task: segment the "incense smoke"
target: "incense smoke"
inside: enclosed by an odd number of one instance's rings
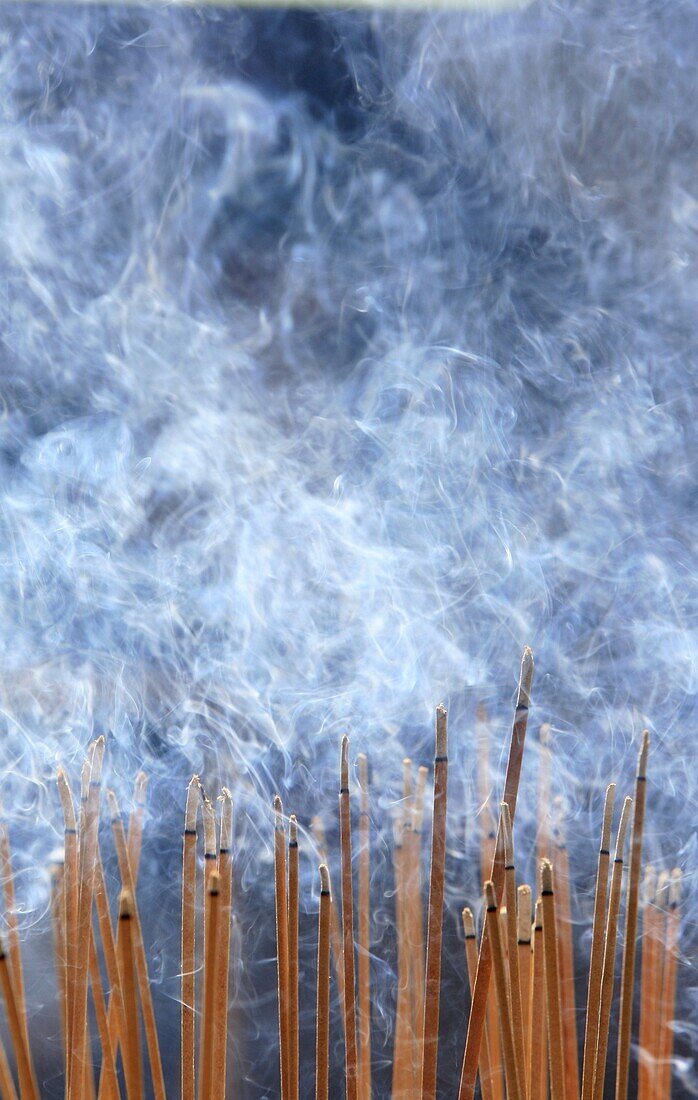
[[[272,836],[268,806],[278,788],[306,828],[312,812],[334,813],[339,735],[347,731],[380,776],[379,825],[397,798],[402,754],[429,762],[434,705],[450,706],[453,823],[478,809],[472,787],[474,706],[487,703],[496,749],[504,745],[522,645],[532,644],[538,668],[520,814],[523,852],[531,848],[537,723],[552,722],[556,749],[555,782],[575,823],[570,842],[587,871],[593,866],[602,792],[610,778],[630,790],[640,729],[653,735],[649,857],[687,870],[686,962],[695,951],[696,612],[695,162],[696,7],[620,2],[607,9],[588,0],[497,14],[327,14],[23,5],[4,7],[0,61],[0,303],[2,330],[0,610],[3,797],[15,834],[24,926],[32,952],[48,951],[44,866],[60,835],[53,774],[59,760],[76,769],[92,735],[109,731],[111,781],[125,797],[137,766],[151,774],[150,874],[169,845],[172,907],[176,906],[179,814],[190,772],[218,773],[234,786],[239,847],[238,1024],[245,1039],[236,1067],[249,1098],[274,1095],[276,1066],[268,1054],[275,1007],[270,933],[256,902]],[[162,1043],[177,1041],[176,925],[163,904],[149,926],[159,997],[171,1016]],[[696,992],[688,966],[683,970],[676,1066],[686,1093],[695,1093]],[[389,1059],[390,965],[375,963],[377,1072]],[[472,860],[454,839],[448,891],[454,909],[479,893]],[[461,1013],[444,1031],[439,1079],[445,1091],[457,1080],[464,1025]],[[307,983],[312,981],[316,861],[305,860]],[[455,919],[450,922],[443,980],[463,981]],[[53,1035],[58,1024],[39,970],[29,988]],[[585,953],[591,877],[575,902]],[[393,918],[389,897],[376,910],[376,938]]]

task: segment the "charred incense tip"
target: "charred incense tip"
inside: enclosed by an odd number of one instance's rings
[[[90,779],[92,783],[99,784],[101,779],[103,764],[106,747],[106,741],[104,735],[100,735],[93,743],[90,755],[91,773]]]
[[[275,829],[282,832],[284,831],[283,812],[283,806],[281,798],[278,794],[274,797],[273,803],[273,807],[275,818]]]
[[[436,708],[435,739],[435,755],[437,759],[446,757],[448,752],[447,733],[447,709],[440,703]]]
[[[531,887],[526,884],[518,886],[517,895],[517,937],[520,943],[525,943],[530,942],[531,926],[531,910],[532,894]]]
[[[142,807],[145,805],[148,781],[147,774],[141,770],[136,776],[134,783],[134,801],[138,807]]]
[[[476,931],[473,913],[470,908],[466,907],[462,909],[462,919],[465,938],[476,938]]]
[[[64,817],[65,829],[75,831],[76,827],[76,817],[72,794],[67,776],[64,769],[61,765],[57,771],[57,782],[60,800]]]
[[[535,907],[534,924],[534,931],[542,929],[543,916],[542,909],[542,900],[539,896],[536,901]]]
[[[232,795],[230,791],[227,787],[223,787],[219,796],[219,800],[221,804],[220,844],[221,850],[228,851],[232,850],[233,834],[233,804]]]
[[[204,830],[204,850],[207,857],[215,856],[217,850],[216,837],[216,823],[215,808],[212,802],[201,786],[200,791],[202,806],[202,815]]]
[[[648,730],[643,730],[642,743],[638,758],[637,775],[637,779],[646,779],[650,737]]]
[[[348,793],[349,789],[349,740],[348,736],[344,735],[341,740],[340,757],[340,793]]]
[[[214,897],[218,896],[220,888],[220,873],[216,870],[212,870],[210,876],[208,886],[208,893],[210,897]]]
[[[83,763],[81,770],[81,774],[80,797],[83,802],[87,801],[89,795],[89,791],[91,772],[91,765],[89,759],[86,759]]]
[[[125,889],[121,891],[119,899],[119,919],[127,919],[131,918],[133,911],[132,899],[129,891]]]
[[[500,805],[504,851],[505,864],[513,867],[514,861],[513,835],[510,811],[507,803],[503,801]]]
[[[682,881],[683,875],[680,868],[674,868],[671,873],[669,904],[671,908],[677,908],[681,901]]]
[[[403,798],[408,801],[412,796],[412,761],[410,757],[405,757],[402,762],[403,774]]]
[[[497,898],[494,883],[490,881],[485,882],[485,897],[487,909],[489,911],[495,911],[497,908]]]
[[[529,646],[525,646],[523,652],[521,663],[520,674],[517,696],[517,709],[529,707],[534,668],[534,664],[533,653]]]
[[[655,898],[655,904],[660,908],[666,908],[669,900],[670,886],[670,876],[668,871],[662,871],[659,875],[657,879]]]
[[[112,789],[109,789],[106,794],[110,816],[113,822],[120,820],[120,808],[115,793]]]
[[[362,790],[365,791],[368,789],[369,780],[368,767],[368,756],[364,753],[359,753],[357,757],[359,782]]]
[[[296,815],[291,814],[289,818],[289,845],[297,845],[298,841],[298,827]]]
[[[331,890],[329,870],[325,864],[321,864],[319,867],[321,894],[329,895]]]
[[[553,867],[551,861],[547,859],[543,859],[540,865],[541,887],[541,891],[543,895],[549,895],[553,893]]]
[[[615,853],[615,860],[622,861],[623,857],[623,853],[630,814],[633,803],[632,797],[627,796],[624,801],[618,828]]]
[[[197,818],[201,784],[198,775],[193,775],[187,787],[185,815],[185,831],[189,833],[195,833]]]
[[[601,845],[602,851],[608,851],[610,847],[613,811],[616,787],[616,783],[610,783],[606,790],[604,806]]]

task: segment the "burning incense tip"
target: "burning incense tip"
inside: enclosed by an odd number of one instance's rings
[[[517,928],[517,935],[519,943],[525,944],[530,942],[531,934],[531,909],[532,891],[529,885],[523,884],[518,887]]]
[[[330,895],[331,889],[329,870],[325,864],[321,864],[319,867],[321,893],[325,895]]]
[[[492,881],[485,882],[485,897],[487,909],[488,911],[493,912],[498,909],[495,886]]]
[[[220,888],[220,875],[218,871],[214,869],[210,874],[208,886],[208,892],[209,896],[214,897],[218,896]]]
[[[476,931],[473,913],[469,907],[464,907],[462,911],[462,918],[465,938],[476,938]]]
[[[613,811],[616,787],[616,783],[612,783],[607,786],[605,797],[603,817],[601,845],[602,851],[606,852],[610,850],[610,846]]]
[[[502,829],[504,845],[504,851],[505,865],[509,867],[513,866],[514,860],[513,835],[511,817],[509,807],[505,801],[500,804],[500,809],[502,821]]]
[[[349,746],[349,739],[345,734],[341,740],[340,759],[340,793],[347,792],[349,788],[349,764],[348,760]]]
[[[637,779],[646,779],[648,755],[649,751],[650,737],[648,730],[643,730],[642,743],[638,759],[637,774]]]
[[[211,800],[207,795],[202,787],[200,787],[200,792],[202,803],[202,813],[204,829],[204,844],[205,858],[210,859],[215,858],[217,853],[216,834],[216,824],[215,809]]]
[[[436,758],[445,758],[448,752],[447,735],[447,711],[444,705],[439,704],[436,709],[435,751]]]
[[[617,838],[615,853],[615,861],[622,861],[626,835],[629,822],[631,808],[633,804],[633,799],[627,795],[624,801],[619,824]]]
[[[523,651],[516,705],[517,709],[523,708],[527,709],[530,705],[530,698],[534,669],[534,662],[533,653],[530,647],[526,646]]]
[[[289,845],[297,845],[298,841],[298,828],[296,816],[292,814],[289,818]]]
[[[221,804],[220,847],[223,852],[232,850],[233,834],[233,801],[231,792],[228,788],[223,787],[219,796],[219,800]]]
[[[541,880],[541,891],[543,895],[548,895],[553,893],[553,867],[551,861],[547,859],[543,859],[540,864]]]
[[[118,911],[119,919],[130,919],[133,914],[133,907],[131,895],[129,891],[125,889],[121,891],[119,899],[119,909]]]
[[[67,776],[64,769],[61,765],[57,771],[57,780],[58,790],[65,822],[65,827],[70,830],[75,831],[76,827],[76,820],[75,809],[72,794]]]
[[[148,781],[147,774],[141,770],[138,773],[134,782],[134,800],[138,806],[145,806]]]
[[[273,809],[275,817],[275,829],[283,831],[284,827],[283,820],[283,804],[280,796],[278,794],[274,797],[273,804]]]
[[[674,868],[671,873],[671,880],[669,900],[669,904],[670,908],[676,908],[680,904],[682,887],[682,880],[683,876],[682,871],[678,868]]]
[[[188,785],[187,789],[185,815],[185,831],[188,833],[196,832],[196,825],[201,786],[199,776],[193,775]]]
[[[118,801],[115,792],[110,788],[106,793],[107,801],[109,808],[109,810],[112,821],[118,821],[120,818],[120,811]]]

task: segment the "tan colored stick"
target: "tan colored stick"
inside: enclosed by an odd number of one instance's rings
[[[602,1100],[603,1094],[609,1031],[614,982],[615,955],[623,866],[623,853],[630,812],[632,807],[632,799],[627,796],[624,802],[618,829],[611,881],[605,936],[600,1008],[596,1058],[594,1073],[593,1100]]]
[[[680,869],[676,868],[671,873],[669,904],[666,922],[666,950],[662,996],[662,1006],[656,1100],[669,1100],[671,1093],[671,1083],[676,1001],[677,971],[679,953],[680,907],[682,876]]]
[[[360,1100],[371,1100],[371,1011],[370,988],[370,835],[368,758],[362,753],[357,757],[360,790],[359,845],[359,878],[358,963],[359,1001],[359,1063],[360,1081],[359,1092]]]
[[[655,1024],[653,999],[655,983],[658,923],[658,913],[654,904],[657,891],[657,875],[653,866],[648,864],[645,871],[641,894],[641,920],[642,938],[640,972],[640,1010],[638,1044],[638,1091],[637,1100],[653,1100],[654,1068],[651,1055],[651,1037]]]
[[[582,1090],[582,1100],[591,1100],[595,1059],[597,1045],[603,961],[604,927],[608,889],[608,876],[612,820],[616,785],[612,783],[606,788],[600,845],[598,856],[587,999],[583,1063]]]
[[[344,986],[345,996],[344,1006],[345,1026],[345,1066],[346,1100],[358,1100],[358,1062],[356,1022],[353,900],[351,824],[351,811],[348,756],[349,746],[348,738],[344,736],[341,743],[339,808],[340,824],[341,885]]]
[[[528,1082],[528,1068],[530,1064],[530,1030],[529,1021],[531,976],[532,900],[531,886],[523,884],[518,887],[517,895],[517,950],[521,991],[522,1025],[524,1041],[524,1072],[522,1076],[523,1081]]]
[[[4,1045],[0,1039],[0,1095],[3,1100],[18,1100],[17,1094],[13,1078]]]
[[[213,1076],[214,1100],[224,1100],[226,1092],[229,1001],[230,944],[231,940],[233,858],[232,852],[233,834],[233,804],[231,792],[224,787],[220,795],[221,810],[220,845],[218,862],[220,877],[221,910],[219,935],[220,957],[216,972],[216,1000],[214,1018],[214,1072]]]
[[[2,884],[7,943],[16,1001],[24,1029],[28,1036],[25,988],[15,894],[10,841],[8,826],[4,820],[0,820],[0,873]]]
[[[95,1011],[102,1052],[102,1074],[104,1082],[104,1094],[105,1100],[119,1100],[120,1092],[116,1070],[115,1053],[110,1034],[99,962],[95,942],[94,935],[90,935],[90,942],[89,973]],[[92,1077],[92,1068],[88,1066],[90,1077]]]
[[[440,998],[441,962],[445,876],[448,764],[447,729],[447,712],[443,706],[438,706],[436,712],[432,837],[428,909],[423,1038],[421,1100],[435,1100],[436,1095]]]
[[[209,874],[206,895],[206,944],[204,964],[204,992],[199,1054],[199,1100],[210,1100],[213,1093],[213,1062],[215,1027],[214,1015],[217,980],[216,972],[219,961],[220,889],[220,878],[218,870],[214,867]]]
[[[477,974],[473,994],[461,1074],[458,1100],[473,1100],[478,1071],[480,1047],[486,1014],[492,963],[487,927],[481,943]],[[507,803],[513,824],[514,820],[526,734],[534,665],[532,652],[529,647],[525,647],[522,658],[514,721],[510,743],[503,800]],[[501,897],[504,878],[504,865],[495,855],[492,871],[492,878],[497,898]]]
[[[341,930],[338,911],[334,895],[331,887],[330,900],[330,936],[331,950],[335,976],[337,984],[338,996],[342,1026],[344,1026],[344,980],[342,958]],[[321,864],[325,864],[331,881],[326,841],[323,824],[320,816],[315,816],[310,823]]]
[[[651,1073],[651,1090],[649,1094],[652,1100],[658,1100],[659,1065],[662,1025],[662,992],[664,984],[664,966],[666,959],[666,917],[668,909],[670,886],[670,877],[668,872],[662,871],[658,878],[654,907],[656,915],[654,935],[655,939],[655,956],[653,982],[650,1001],[654,1026],[651,1031],[649,1049]]]
[[[487,921],[489,925],[489,936],[492,947],[494,982],[502,1035],[508,1100],[522,1100],[523,1095],[520,1087],[509,995],[507,982],[503,940],[501,935],[500,918],[496,900],[496,892],[493,882],[488,881],[485,885],[487,912]]]
[[[316,1100],[328,1100],[329,1092],[329,1022],[330,1000],[330,917],[331,909],[330,876],[326,866],[321,864],[319,870],[321,882],[318,933],[316,1023]]]
[[[111,1044],[116,1059],[120,1037],[124,1034],[125,1026],[117,954],[110,915],[100,849],[98,844],[95,877],[95,904],[97,913],[99,930],[110,989],[110,996],[107,1017]],[[107,1086],[102,1073],[99,1096],[104,1097],[103,1088]]]
[[[517,1066],[520,1076],[520,1086],[522,1090],[525,1077],[525,1046],[521,983],[519,968],[517,894],[515,860],[512,825],[508,805],[503,802],[500,807],[505,853],[505,896],[507,909],[506,918],[506,932],[509,984],[512,1019]],[[530,929],[530,911],[526,922]]]
[[[470,992],[471,996],[473,991],[477,966],[478,951],[476,930],[472,911],[467,907],[462,910],[462,917],[464,933],[466,961]],[[488,1028],[486,1022],[484,1031],[480,1054],[480,1081],[483,1100],[492,1100],[492,1076]]]
[[[496,820],[491,807],[492,800],[490,762],[490,734],[486,708],[483,704],[479,704],[476,713],[477,767],[478,794],[480,815],[481,881],[485,881],[491,872],[496,834]]]
[[[556,890],[557,927],[559,939],[560,982],[565,1062],[566,1094],[567,1100],[579,1100],[579,1069],[576,1018],[575,980],[570,889],[569,856],[566,844],[564,825],[564,803],[559,795],[555,800],[554,855]]]
[[[277,968],[280,1075],[280,1092],[282,1100],[288,1100],[288,938],[287,903],[286,838],[281,797],[277,795],[274,800],[274,838]]]
[[[421,765],[418,769],[412,808],[412,828],[409,837],[411,852],[409,859],[410,867],[410,914],[408,944],[408,976],[410,992],[410,1032],[413,1037],[412,1080],[413,1095],[417,1096],[421,1082],[419,1078],[422,1061],[422,1028],[424,997],[425,975],[424,920],[422,890],[422,835],[425,797],[428,768]]]
[[[123,1038],[123,1061],[126,1086],[127,1100],[143,1100],[144,1092],[140,1038],[138,1004],[135,973],[135,963],[133,909],[131,896],[128,890],[121,890],[119,912],[120,932],[117,937],[120,973],[120,984],[124,1004],[125,1030]]]
[[[297,823],[296,815],[291,815],[289,819],[288,876],[288,960],[289,1012],[288,1022],[289,1078],[289,1100],[298,1100],[299,1078],[299,992],[298,930],[299,910],[299,857]]]
[[[8,1027],[15,1054],[21,1100],[39,1100],[39,1093],[31,1053],[15,996],[9,956],[6,952],[5,943],[0,939],[0,986],[6,1009]]]
[[[394,834],[393,855],[395,883],[395,910],[397,962],[397,998],[394,1034],[391,1100],[401,1100],[407,1094],[410,1077],[410,1068],[408,1056],[408,1030],[409,1024],[407,1012],[408,1000],[405,940],[404,835],[404,821],[401,817],[393,823]]]
[[[542,861],[540,870],[543,919],[543,933],[545,966],[546,1004],[550,1059],[551,1100],[565,1100],[564,1050],[561,1006],[555,898],[553,887],[553,867],[548,859]]]
[[[547,1031],[541,1026],[545,1015],[545,987],[542,898],[536,900],[534,924],[532,934],[532,952],[531,967],[532,977],[530,991],[529,1026],[529,1037],[528,1044],[530,1051],[528,1086],[528,1100],[544,1100],[547,1096]]]
[[[166,1100],[163,1072],[146,958],[137,901],[133,887],[133,878],[130,866],[125,832],[114,791],[108,791],[107,795],[111,816],[112,829],[122,883],[129,898],[129,918],[122,923],[131,936],[135,968],[139,995],[143,1016],[144,1028],[154,1093],[156,1100]],[[124,997],[124,1009],[126,1013],[126,1003]]]
[[[67,1036],[66,1051],[67,1056],[65,1069],[66,1085],[66,1096],[68,1096],[75,997],[75,986],[77,939],[78,902],[79,892],[78,868],[77,825],[72,792],[64,769],[59,767],[57,773],[57,782],[64,820],[64,897],[65,911],[64,922],[66,942],[66,1032]]]
[[[196,876],[197,817],[200,795],[200,779],[194,774],[187,789],[183,846],[181,927],[181,954],[180,1083],[182,1100],[194,1100],[196,1094],[195,1071],[195,1047],[196,1007],[195,984],[196,960],[195,946],[196,934]]]
[[[67,1055],[67,1042],[66,1023],[67,1019],[65,957],[65,924],[64,865],[56,863],[51,866],[51,909],[54,957],[59,1001],[60,1020],[64,1054],[64,1062]]]
[[[623,956],[618,1030],[618,1043],[615,1100],[627,1099],[634,993],[638,909],[647,782],[647,766],[649,747],[649,733],[645,729],[639,754],[635,790],[635,804],[631,844],[629,877],[627,891],[625,933]]]

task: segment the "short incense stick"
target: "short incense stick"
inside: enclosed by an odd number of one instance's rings
[[[596,1060],[594,1072],[593,1100],[602,1100],[603,1096],[610,1020],[614,983],[615,954],[623,868],[623,853],[629,818],[632,806],[632,798],[625,798],[618,828],[612,873],[605,936]]]
[[[432,835],[428,912],[425,981],[425,997],[422,1048],[422,1067],[421,1100],[435,1100],[437,1076],[441,967],[445,878],[448,760],[447,751],[447,713],[445,707],[438,706],[436,713]]]
[[[74,1009],[77,937],[78,899],[79,893],[78,866],[77,826],[73,796],[64,768],[59,767],[57,774],[57,784],[64,820],[64,919],[65,941],[66,1025],[66,1095],[69,1090],[69,1079]]]
[[[396,1100],[404,1095],[411,1068],[407,1057],[409,1036],[408,1003],[407,953],[405,947],[404,824],[404,815],[393,822],[393,857],[395,884],[395,917],[397,957],[397,993],[393,1048],[392,1081],[391,1096]]]
[[[368,758],[362,752],[357,758],[360,789],[359,844],[358,953],[359,1011],[359,1067],[360,1077],[359,1094],[360,1100],[371,1100],[371,1012],[370,989],[370,834]]]
[[[121,983],[125,1020],[125,1031],[123,1039],[123,1056],[124,1072],[128,1100],[142,1100],[144,1093],[140,1039],[137,991],[136,987],[132,899],[128,890],[123,890],[120,897],[119,918],[120,931],[117,937]]]
[[[419,1076],[422,1064],[422,1031],[425,979],[424,922],[422,891],[422,833],[426,784],[428,776],[428,768],[422,765],[418,769],[412,807],[412,827],[408,837],[410,848],[409,864],[410,870],[408,937],[408,977],[410,997],[410,1031],[413,1043],[412,1062],[412,1092],[417,1095],[420,1084]]]
[[[656,1092],[657,1100],[669,1100],[671,1091],[671,1081],[674,1034],[674,1020],[676,1005],[677,966],[679,949],[678,945],[680,922],[680,907],[682,876],[680,869],[675,868],[671,874],[668,910],[666,920],[665,958],[661,999],[661,1017],[659,1037],[659,1050]]]
[[[527,1044],[530,1051],[528,1082],[528,1100],[545,1100],[547,1093],[547,1031],[541,1026],[545,1013],[545,988],[542,899],[538,898],[536,902],[534,924],[532,932],[532,954],[529,1020],[529,1036]]]
[[[522,1089],[524,1081],[528,1082],[528,1067],[530,1063],[530,1030],[529,1023],[531,978],[532,896],[531,887],[525,884],[518,887],[517,896],[517,949],[521,994],[522,1026],[524,1045],[524,1067],[525,1073],[522,1077]]]
[[[339,915],[334,895],[331,888],[330,897],[330,936],[331,952],[337,986],[342,1026],[344,1026],[344,1011],[343,1007],[344,995],[344,980],[342,958],[342,941]],[[326,841],[323,824],[320,816],[315,816],[311,822],[311,827],[320,860],[327,868],[328,875],[330,874]]]
[[[56,968],[56,978],[59,997],[59,1006],[64,1057],[67,1058],[66,1011],[65,937],[64,917],[65,913],[64,888],[64,866],[61,862],[51,865],[51,911],[53,938],[54,959]],[[0,1094],[3,1088],[0,1083]]]
[[[219,956],[216,972],[216,986],[214,1020],[213,1083],[213,1100],[224,1100],[226,1092],[228,1024],[228,1004],[232,910],[233,840],[233,804],[231,792],[224,786],[220,796],[221,809],[220,842],[218,865],[220,877],[220,905]]]
[[[657,965],[659,921],[659,913],[655,905],[657,889],[657,873],[650,863],[645,869],[641,893],[641,925],[642,939],[640,969],[640,1009],[638,1043],[638,1100],[653,1100],[654,1066],[651,1056],[651,1036],[657,1025],[655,996],[655,977]]]
[[[298,1100],[299,1078],[299,973],[298,944],[299,902],[299,857],[297,820],[294,814],[289,817],[288,872],[288,1005],[289,1100]]]
[[[353,904],[351,821],[351,808],[349,784],[348,739],[345,735],[341,741],[339,806],[340,826],[341,882],[343,965],[344,981],[345,1060],[346,1100],[358,1100],[358,1064],[356,1020]]]
[[[485,1018],[492,964],[487,928],[481,942],[477,974],[473,994],[459,1088],[459,1100],[473,1100],[478,1070],[480,1047]],[[510,743],[503,800],[508,804],[513,826],[524,750],[534,666],[532,650],[525,646],[522,658],[514,719]],[[496,846],[492,870],[492,876],[496,897],[501,898],[504,879],[504,863],[496,855]]]
[[[630,865],[627,891],[625,933],[622,968],[619,1018],[615,1100],[627,1099],[634,993],[637,926],[642,857],[643,833],[646,802],[647,766],[649,747],[649,734],[646,729],[643,734],[636,775],[634,813],[630,852]]]
[[[579,1075],[574,966],[570,888],[569,858],[564,831],[564,806],[562,798],[558,796],[555,800],[555,819],[554,834],[555,840],[554,857],[556,884],[557,927],[559,939],[560,982],[564,1046],[565,1054],[564,1060],[567,1100],[579,1100]]]
[[[471,996],[473,991],[477,966],[478,953],[476,929],[472,911],[467,907],[462,910],[462,916],[464,935],[466,960],[469,985]],[[490,1048],[488,1030],[486,1022],[484,1031],[480,1054],[480,1081],[483,1100],[492,1100],[492,1077]]]
[[[216,974],[218,963],[220,912],[220,878],[218,870],[214,868],[209,875],[205,900],[206,912],[205,919],[207,931],[204,964],[204,990],[200,1042],[199,1100],[210,1100],[213,1094],[213,1063],[215,1024],[214,1016],[217,981]]]
[[[507,981],[503,939],[501,933],[501,924],[494,884],[489,880],[485,885],[487,912],[488,935],[492,948],[494,983],[502,1035],[507,1087],[507,1100],[523,1100],[523,1095],[520,1087],[512,1018]]]
[[[282,1100],[288,1100],[288,966],[287,880],[286,857],[286,840],[281,797],[277,795],[274,799],[274,850],[277,959],[278,1021],[279,1033],[280,1083],[280,1093]]]
[[[584,1045],[582,1085],[582,1100],[591,1100],[593,1085],[593,1077],[597,1043],[603,961],[604,925],[608,892],[608,875],[612,821],[616,785],[612,782],[607,788],[605,798],[599,851],[598,856],[587,999],[586,1022]]]
[[[89,972],[96,1018],[102,1053],[102,1059],[103,1097],[107,1100],[119,1100],[120,1094],[116,1069],[115,1052],[110,1034],[105,1000],[98,957],[95,943],[94,934],[90,938]],[[88,1070],[92,1078],[92,1069],[88,1066]]]
[[[502,803],[500,808],[505,855],[505,897],[507,909],[506,920],[506,934],[510,999],[517,1067],[521,1076],[521,1087],[523,1087],[525,1064],[525,1046],[521,984],[519,968],[517,894],[513,834],[509,809],[506,803]],[[530,929],[530,910],[528,921]]]
[[[330,876],[326,866],[322,863],[319,868],[320,878],[320,898],[318,932],[317,977],[316,1020],[316,1100],[328,1100],[329,1090],[329,1023],[330,1001],[330,921],[331,907]]]
[[[195,949],[196,927],[196,871],[197,818],[200,792],[200,779],[194,774],[187,788],[183,845],[181,927],[181,1015],[180,1026],[181,1064],[180,1068],[181,1100],[193,1100],[196,1094],[195,1079],[195,1037],[196,1019],[195,976],[196,966]]]
[[[540,871],[543,918],[543,935],[544,947],[547,1027],[549,1040],[551,1100],[565,1100],[564,1049],[560,989],[557,927],[552,865],[548,859],[541,861]]]

